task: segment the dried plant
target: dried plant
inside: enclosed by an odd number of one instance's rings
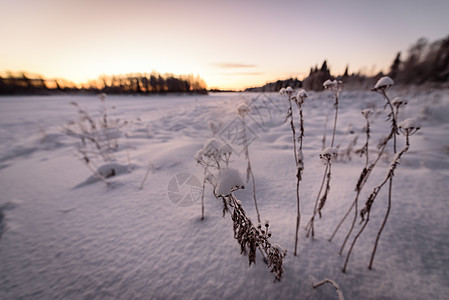
[[[241,248],[241,253],[248,255],[249,265],[256,262],[256,250],[259,249],[266,260],[269,269],[275,276],[274,282],[280,281],[284,272],[283,265],[283,259],[286,255],[287,251],[282,249],[278,244],[272,244],[269,240],[271,233],[269,230],[269,223],[267,220],[264,226],[259,224],[256,228],[247,216],[245,210],[243,209],[241,201],[236,199],[232,192],[228,195],[221,195],[224,203],[224,207],[223,211],[229,213],[233,222],[234,237],[238,242]]]
[[[333,128],[331,144],[330,147],[334,146],[335,135],[337,122],[338,113],[339,95],[341,91],[342,87],[342,81],[336,80],[330,81],[332,80],[326,80],[323,84],[324,89],[330,90],[333,94],[334,98],[334,107],[335,111]]]
[[[344,297],[342,292],[340,289],[339,285],[331,279],[325,278],[325,279],[313,285],[314,290],[315,289],[323,285],[327,284],[331,284],[335,289],[339,300],[344,300]]]
[[[212,132],[213,137],[217,136],[216,135],[219,131],[222,125],[222,122],[221,122],[217,124],[215,123],[211,120],[210,121],[209,119],[208,124]]]
[[[248,140],[246,132],[246,125],[245,118],[247,114],[251,111],[250,107],[246,104],[245,103],[241,103],[237,108],[237,112],[240,117],[241,117],[243,125],[243,130],[242,134],[244,150],[245,157],[247,161],[247,175],[246,182],[248,182],[250,177],[251,177],[252,183],[252,193],[258,220],[259,224],[260,222],[260,215],[257,203],[256,194],[256,187],[254,174],[252,170],[249,153],[249,147]]]
[[[334,122],[330,147],[324,149],[320,157],[323,160],[326,167],[325,168],[321,185],[316,199],[312,216],[308,223],[306,227],[307,232],[306,237],[314,237],[314,222],[317,212],[321,219],[321,211],[325,204],[330,190],[331,170],[331,159],[335,158],[338,154],[338,150],[334,146],[336,127],[337,123],[338,111],[339,95],[341,91],[342,87],[342,82],[337,80],[326,80],[323,84],[324,88],[331,91],[334,97],[334,107],[335,113],[334,118]],[[321,196],[322,191],[325,184],[326,184],[326,188],[324,190],[324,194],[325,195]]]
[[[363,118],[364,116],[366,123],[364,130],[366,134],[366,140],[364,145],[359,152],[361,155],[365,155],[365,165],[360,175],[355,189],[356,195],[354,200],[342,219],[338,224],[334,231],[329,239],[330,242],[355,206],[355,212],[353,220],[350,228],[340,249],[339,254],[341,255],[347,241],[352,232],[357,218],[358,208],[358,202],[359,196],[364,185],[371,172],[375,165],[375,164],[369,167],[369,151],[370,129],[370,125],[369,118],[372,116],[373,112],[371,109],[366,109],[362,111]],[[376,161],[376,164],[383,152],[382,150]]]
[[[245,183],[241,178],[239,172],[235,169],[229,168],[229,158],[231,154],[225,144],[220,146],[215,139],[210,139],[205,145],[195,156],[196,161],[206,169],[210,167],[217,169],[219,173],[215,175],[209,172],[205,177],[203,182],[209,182],[213,187],[214,196],[218,199],[222,199],[223,203],[223,217],[229,212],[233,223],[234,238],[239,242],[241,249],[241,253],[248,254],[249,265],[256,262],[256,252],[258,248],[271,271],[275,275],[274,281],[280,281],[284,271],[282,266],[286,251],[279,246],[270,242],[269,222],[265,221],[265,229],[260,225],[254,226],[242,206],[241,201],[237,200],[233,193],[236,190],[245,188]],[[220,168],[220,160],[226,162],[226,168]]]
[[[78,117],[78,121],[71,121],[63,128],[63,132],[67,135],[78,139],[80,142],[77,148],[80,160],[84,162],[87,167],[94,173],[94,176],[105,182],[105,177],[100,174],[96,171],[96,166],[95,161],[101,160],[107,162],[115,159],[114,152],[119,149],[118,139],[122,136],[121,129],[129,123],[126,121],[121,121],[120,119],[112,120],[108,117],[105,94],[99,94],[99,98],[101,102],[100,115],[99,119],[94,119],[90,114],[87,109],[83,108],[76,102],[69,102],[77,109]]]
[[[304,169],[304,158],[302,150],[303,145],[304,131],[303,113],[302,106],[305,100],[308,96],[306,91],[302,89],[298,91],[296,95],[293,95],[293,90],[290,86],[285,89],[281,89],[280,94],[287,96],[289,101],[289,109],[287,114],[286,121],[290,119],[294,149],[295,162],[296,166],[296,187],[297,209],[296,227],[295,236],[295,241],[294,256],[298,255],[297,254],[298,242],[298,237],[300,225],[301,212],[300,207],[300,191],[299,189],[302,178],[302,174]],[[292,101],[296,103],[298,108],[299,118],[299,132],[298,141],[299,145],[297,148],[296,139],[296,131],[293,118],[292,105]]]
[[[146,173],[142,181],[141,185],[139,189],[142,190],[145,182],[146,182],[146,180],[150,172],[150,171],[155,170],[155,168],[151,160],[150,160],[148,165]]]
[[[320,154],[320,158],[323,162],[325,166],[325,170],[321,185],[320,184],[320,189],[316,199],[312,216],[305,228],[307,232],[306,237],[314,237],[314,222],[317,212],[320,218],[322,217],[321,211],[325,204],[330,190],[331,168],[332,164],[332,160],[337,156],[338,152],[336,148],[332,147],[328,147]],[[321,194],[325,185],[326,187],[324,193],[321,197]]]
[[[400,157],[409,149],[409,136],[415,133],[420,127],[415,120],[411,122],[409,118],[406,123],[401,123],[401,128],[398,127],[397,122],[397,117],[401,106],[405,105],[406,102],[399,98],[395,98],[394,105],[387,96],[386,92],[394,83],[392,79],[388,77],[382,77],[376,84],[373,90],[383,95],[386,101],[386,106],[390,107],[390,112],[388,116],[391,120],[391,133],[381,142],[380,147],[381,150],[376,160],[366,172],[362,172],[361,178],[359,180],[358,187],[362,186],[367,179],[374,166],[381,157],[389,140],[393,139],[394,157],[385,180],[378,186],[373,191],[370,195],[364,207],[360,213],[363,225],[354,238],[346,257],[345,263],[341,271],[346,272],[347,265],[353,248],[357,240],[363,232],[369,221],[369,216],[372,205],[380,190],[388,181],[389,185],[387,210],[380,228],[377,234],[369,265],[369,269],[372,269],[373,263],[379,240],[388,219],[391,208],[392,196],[392,190],[394,171],[398,164]],[[398,154],[396,151],[396,137],[399,128],[406,137],[406,145]],[[345,241],[340,252],[341,252],[345,244],[347,239]]]
[[[368,223],[370,218],[370,214],[372,206],[379,193],[385,184],[391,180],[398,165],[403,154],[407,152],[410,146],[409,137],[418,131],[421,127],[419,123],[414,119],[408,119],[400,123],[399,127],[400,131],[404,134],[406,139],[406,143],[404,147],[400,152],[396,153],[392,162],[391,163],[386,176],[384,180],[379,185],[374,188],[372,192],[369,196],[366,202],[364,208],[360,212],[361,222],[363,225],[355,237],[348,252],[343,269],[343,272],[346,272],[346,270],[350,255],[355,244],[357,240],[360,236],[366,227]],[[372,269],[373,260],[377,249],[378,241],[382,232],[383,231],[379,231],[376,237],[376,242],[372,252],[369,265],[369,269]],[[386,222],[386,218],[384,218],[381,228],[384,228]],[[389,202],[388,211],[392,204]]]
[[[204,170],[203,177],[202,190],[201,199],[202,209],[201,220],[204,220],[204,194],[205,190],[206,182],[208,182],[215,186],[215,176],[208,170],[212,169],[221,172],[221,163],[225,162],[226,166],[228,166],[232,150],[227,144],[223,145],[220,141],[215,138],[212,138],[206,141],[202,149],[198,150],[194,157],[197,163],[202,166]]]

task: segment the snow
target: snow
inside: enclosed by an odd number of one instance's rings
[[[298,90],[297,94],[297,98],[302,99],[304,99],[308,97],[308,96],[307,92],[303,89],[299,89],[301,90]]]
[[[329,147],[325,148],[322,152],[321,155],[326,156],[332,156],[330,157],[337,155],[338,153],[338,149],[334,147]]]
[[[374,90],[385,89],[387,89],[393,85],[394,85],[394,81],[389,77],[387,76],[383,76],[385,77],[381,77],[377,82],[374,87]]]
[[[391,213],[380,241],[372,272],[367,267],[376,235],[386,210],[388,189],[383,189],[373,205],[368,226],[355,247],[346,274],[341,272],[345,257],[337,255],[350,222],[345,222],[331,243],[329,236],[354,199],[356,184],[366,159],[354,154],[351,159],[333,161],[331,187],[322,218],[315,220],[315,240],[305,239],[304,225],[311,216],[323,175],[323,167],[319,157],[327,111],[334,111],[329,92],[308,92],[308,101],[303,104],[305,137],[302,152],[304,167],[300,188],[301,210],[298,256],[293,255],[296,218],[296,173],[290,124],[283,122],[290,103],[278,94],[212,94],[208,96],[107,96],[105,101],[110,119],[127,120],[130,125],[119,134],[113,161],[97,163],[93,168],[106,174],[114,169],[115,175],[107,178],[108,185],[97,179],[77,156],[78,141],[62,132],[69,120],[78,120],[77,110],[69,102],[76,101],[95,117],[101,116],[101,103],[97,96],[64,96],[0,97],[0,299],[321,299],[336,299],[335,289],[328,285],[313,290],[312,285],[327,277],[337,283],[346,299],[445,299],[449,293],[449,217],[447,207],[449,172],[449,90],[399,90],[395,87],[388,90],[389,97],[401,96],[409,100],[408,105],[400,108],[399,123],[409,118],[417,118],[423,128],[410,138],[410,149],[403,156],[395,172]],[[205,219],[201,222],[201,187],[204,171],[192,158],[213,135],[207,120],[214,120],[217,128],[215,138],[222,145],[228,144],[234,150],[229,165],[244,175],[247,165],[236,133],[242,124],[234,109],[242,102],[253,108],[246,117],[247,134],[253,132],[251,143],[251,165],[255,175],[258,206],[262,219],[270,219],[271,241],[287,251],[282,281],[274,284],[273,278],[258,251],[256,264],[250,267],[233,235],[232,221],[227,213],[223,218],[223,202],[214,197],[211,185],[207,183],[205,193]],[[360,112],[368,108],[373,111],[370,121],[370,162],[375,158],[378,142],[390,129],[382,95],[368,91],[346,91],[342,89],[339,100],[339,112],[335,143],[343,150],[352,140],[344,130],[350,122],[358,139],[354,149],[360,149],[365,142],[364,126],[366,122]],[[394,153],[391,146],[373,171],[360,197],[360,205],[365,202],[369,193],[384,179]],[[257,219],[250,185],[234,193],[251,219]],[[174,184],[189,200],[178,206],[169,196],[169,184]],[[141,185],[150,161],[153,166],[141,190]],[[405,146],[405,137],[398,136],[398,150]],[[327,146],[333,129],[327,126]]]
[[[408,101],[402,97],[398,97],[400,96],[396,97],[392,100],[392,105],[398,107],[405,105],[409,102]]]
[[[230,194],[235,190],[244,188],[245,184],[241,177],[239,172],[237,169],[229,168],[228,169],[222,170],[218,179],[218,182],[216,190],[216,194],[225,196]]]
[[[398,127],[404,129],[420,129],[421,127],[421,123],[415,118],[409,118],[403,121],[398,124]]]
[[[220,149],[220,153],[225,154],[232,154],[233,150],[232,152],[232,147],[230,145],[226,144],[225,144],[223,145],[222,145]]]
[[[326,89],[331,89],[336,88],[340,86],[341,86],[342,82],[338,80],[327,80],[323,83],[323,87]]]

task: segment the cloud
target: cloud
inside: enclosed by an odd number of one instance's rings
[[[210,65],[223,69],[228,69],[245,68],[256,68],[257,66],[258,65],[251,64],[233,63],[213,63]]]

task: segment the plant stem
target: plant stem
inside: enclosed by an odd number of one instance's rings
[[[359,196],[361,192],[366,181],[375,165],[371,168],[368,168],[369,159],[368,151],[369,153],[369,140],[370,136],[369,121],[368,117],[366,117],[366,141],[364,147],[365,156],[366,156],[365,166],[361,174],[356,187],[356,196],[352,204],[348,210],[343,218],[337,226],[329,240],[330,242],[342,224],[348,216],[351,210],[355,207],[354,217],[349,230],[339,251],[339,255],[341,255],[349,238],[352,233],[357,218],[358,208],[358,202]],[[383,148],[375,162],[376,163],[380,158],[383,153]]]
[[[259,223],[261,222],[260,215],[258,208],[256,197],[256,187],[254,175],[252,169],[251,169],[250,174],[251,174],[252,182],[252,189],[253,197],[255,205],[255,207],[257,214],[258,221]],[[248,159],[248,164],[250,168],[251,168],[249,163],[249,161]]]
[[[384,219],[380,228],[377,234],[373,250],[371,256],[368,269],[372,270],[372,267],[375,255],[380,237],[381,234],[386,224],[391,208],[392,184],[393,179],[392,176],[389,180],[389,181],[388,204],[387,209]]]
[[[388,204],[386,213],[383,221],[381,226],[378,231],[373,249],[368,268],[371,270],[378,245],[379,240],[385,226],[390,213],[392,201],[393,175],[391,176],[389,181]],[[392,105],[390,100],[383,90],[383,94],[391,110],[392,126],[392,130],[394,131],[393,138],[393,145],[394,155],[397,151],[396,147],[397,147],[396,135],[397,133],[397,112],[396,114],[394,108]],[[401,155],[408,150],[409,143],[408,134],[406,137],[406,150],[401,151]]]
[[[301,216],[300,207],[300,192],[299,188],[300,182],[302,178],[301,171],[302,173],[302,166],[303,162],[301,160],[301,165],[300,167],[300,163],[297,159],[296,148],[295,149],[297,172],[296,176],[297,180],[296,185],[297,208],[296,228],[295,237],[295,243],[294,256],[297,256],[298,239],[300,223]],[[304,136],[303,117],[302,109],[301,105],[298,105],[299,112],[300,118],[300,127],[299,146],[299,150],[302,151],[303,137]]]
[[[352,252],[354,246],[357,240],[360,236],[366,227],[369,221],[370,212],[368,212],[367,217],[363,225],[355,237],[350,247],[346,256],[345,262],[343,267],[342,270],[343,273],[346,273],[346,271],[350,256]]]
[[[154,167],[151,161],[150,161],[145,175],[141,184],[140,188],[142,191],[145,182],[148,176],[151,169],[154,168]]]
[[[314,218],[316,214],[317,210],[317,208],[321,193],[325,183],[326,177],[326,175],[328,171],[329,164],[326,164],[325,170],[323,176],[323,177],[318,195],[317,196],[314,207],[313,214],[306,227],[307,232],[306,237],[309,237],[310,233],[312,233],[312,237],[314,237]]]
[[[338,109],[338,95],[336,92],[335,97],[335,105],[334,103],[335,111],[335,115],[334,119],[333,132],[332,136],[331,145],[330,147],[333,147],[335,138],[336,127],[337,123]]]
[[[296,167],[298,164],[298,162],[296,150],[296,134],[294,125],[293,120],[293,114],[291,101],[292,101],[290,97],[289,98],[289,109],[288,116],[286,117],[290,117],[290,123],[292,132],[292,136],[294,148],[294,155]]]
[[[327,161],[325,171],[323,175],[323,179],[320,188],[315,204],[313,214],[311,219],[306,227],[307,232],[306,237],[309,237],[311,231],[313,238],[314,236],[314,219],[317,212],[317,207],[320,197],[325,181],[325,180],[327,176],[327,180],[325,196],[327,196],[327,193],[330,187],[330,180],[331,176],[330,171],[330,157]],[[335,111],[332,138],[330,147],[333,147],[335,139],[336,127],[337,123],[338,111],[338,93],[334,92],[335,103],[334,104]],[[324,143],[323,146],[324,148]],[[329,174],[328,172],[329,169]]]
[[[373,191],[369,197],[367,203],[365,207],[361,212],[363,218],[363,210],[367,215],[367,217],[364,224],[358,233],[355,237],[347,254],[344,266],[342,270],[344,272],[346,272],[346,268],[354,245],[359,237],[362,233],[368,223],[371,209],[373,203],[378,194],[384,185],[389,181],[391,182],[392,177],[394,176],[394,172],[398,164],[401,157],[404,153],[408,151],[409,147],[409,135],[407,131],[406,138],[406,145],[397,156],[396,154],[395,157],[389,168],[388,173],[386,177],[381,184],[375,187]],[[387,211],[386,216],[378,233],[373,251],[371,256],[371,260],[374,260],[374,258],[380,236],[385,225],[389,214],[390,208],[388,208]],[[372,262],[370,262],[369,268],[372,269]],[[391,204],[389,201],[389,205],[391,208]]]
[[[202,208],[202,215],[201,220],[204,220],[204,196],[206,180],[205,175],[206,177],[207,167],[205,167],[204,170],[203,180],[202,189],[202,196],[201,200]]]
[[[243,114],[242,118],[243,126],[244,146],[245,155],[248,163],[247,166],[247,181],[250,174],[251,175],[252,181],[252,190],[254,202],[258,220],[259,224],[261,222],[260,215],[258,208],[256,197],[255,182],[255,180],[250,161],[249,154],[249,150],[247,138],[246,134],[246,130],[245,117]]]
[[[353,207],[355,207],[354,213],[354,217],[352,222],[351,225],[350,229],[345,237],[344,241],[339,251],[339,255],[342,255],[342,253],[349,238],[352,233],[354,227],[356,222],[358,211],[358,200],[360,193],[361,190],[358,190],[356,196],[355,201],[354,199],[353,205],[350,209]],[[349,212],[351,210],[348,210],[348,214]]]

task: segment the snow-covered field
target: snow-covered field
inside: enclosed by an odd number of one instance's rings
[[[349,223],[344,225],[332,242],[327,239],[355,197],[354,189],[365,160],[353,154],[351,158],[341,157],[333,165],[330,195],[321,219],[316,220],[314,241],[306,238],[304,228],[311,215],[322,177],[323,165],[318,156],[327,115],[328,143],[333,119],[331,92],[310,93],[303,106],[305,123],[304,153],[305,168],[301,185],[302,216],[298,256],[293,256],[296,215],[296,179],[290,125],[284,121],[288,105],[286,98],[276,94],[212,94],[208,96],[153,96],[149,97],[107,96],[109,118],[127,120],[128,124],[122,127],[114,163],[95,160],[96,166],[115,167],[116,175],[107,179],[110,185],[100,182],[78,157],[78,140],[62,133],[69,120],[77,121],[76,109],[68,103],[75,101],[95,116],[99,116],[101,102],[95,96],[1,97],[0,103],[0,299],[337,299],[335,290],[329,286],[312,289],[313,284],[327,277],[337,282],[347,299],[448,299],[449,288],[449,91],[396,90],[392,88],[390,95],[405,97],[410,101],[398,118],[419,117],[423,128],[411,138],[411,148],[401,161],[394,178],[392,211],[381,239],[372,271],[367,268],[375,237],[386,208],[386,187],[375,201],[368,226],[355,248],[345,275],[341,271],[345,256],[337,255]],[[271,241],[287,249],[282,280],[277,283],[258,253],[257,263],[248,267],[248,258],[240,253],[240,248],[233,236],[232,222],[228,213],[222,218],[222,201],[214,198],[210,186],[206,187],[205,220],[201,221],[201,205],[197,194],[183,186],[179,192],[189,196],[180,203],[175,203],[173,192],[179,179],[187,173],[202,182],[203,170],[192,157],[212,135],[208,122],[221,123],[217,136],[235,148],[231,164],[243,174],[247,171],[241,146],[232,136],[241,125],[235,108],[245,101],[252,109],[246,121],[251,139],[249,150],[256,183],[259,210],[263,220],[268,219],[272,233]],[[379,113],[372,123],[371,157],[374,157],[378,140],[389,132],[383,97],[372,92],[348,92],[341,93],[336,142],[343,151],[358,134],[357,149],[364,144],[362,108],[372,107]],[[391,150],[378,165],[367,183],[360,199],[362,206],[371,190],[385,177],[392,155]],[[247,189],[234,192],[252,219],[257,220],[249,182]],[[151,161],[152,167],[143,189],[139,189]],[[399,146],[405,143],[400,135]]]

